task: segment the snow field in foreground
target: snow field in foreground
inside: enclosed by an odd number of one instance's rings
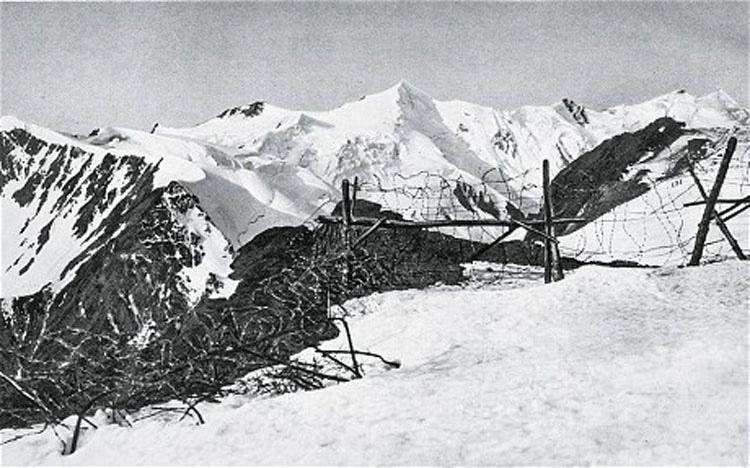
[[[749,264],[734,261],[695,268],[621,269],[587,266],[569,274],[563,282],[506,290],[499,286],[463,288],[447,287],[376,294],[350,304],[351,311],[364,304],[363,313],[349,320],[355,346],[402,362],[401,368],[387,371],[374,361],[365,361],[366,378],[316,391],[250,400],[240,395],[199,407],[207,422],[202,427],[173,417],[140,421],[133,428],[105,425],[87,433],[79,450],[71,456],[59,456],[59,443],[50,431],[3,446],[2,464],[107,465],[434,464],[625,464],[630,465],[747,464],[747,339]],[[343,335],[321,348],[345,348]]]

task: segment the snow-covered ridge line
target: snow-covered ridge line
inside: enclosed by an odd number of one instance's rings
[[[615,134],[638,129],[659,117],[668,116],[694,127],[722,125],[728,122],[721,114],[729,114],[734,119],[748,120],[748,111],[740,106],[734,99],[721,89],[703,96],[695,96],[682,89],[675,90],[639,104],[623,104],[599,110],[587,109],[566,98],[548,105],[527,105],[514,109],[502,110],[457,99],[441,101],[433,99],[424,92],[404,79],[384,91],[364,96],[357,101],[350,102],[326,111],[311,111],[286,109],[264,102],[259,102],[226,110],[219,116],[192,127],[172,128],[161,126],[157,128],[158,133],[184,135],[189,134],[209,136],[212,130],[223,129],[226,133],[233,126],[240,126],[253,133],[269,131],[275,126],[284,125],[305,115],[324,121],[328,119],[337,120],[336,115],[352,116],[355,127],[362,118],[372,119],[365,124],[372,128],[379,115],[395,111],[394,103],[402,95],[409,95],[434,102],[436,106],[446,108],[474,109],[511,115],[520,119],[531,114],[552,110],[568,117],[570,121],[580,120],[571,115],[574,107],[583,110],[599,141]],[[690,114],[701,108],[714,111],[700,116]],[[603,124],[618,126],[615,133],[606,129]],[[368,115],[362,116],[361,110],[368,110]]]
[[[382,91],[363,96],[356,101],[348,102],[327,110],[319,111],[311,111],[299,109],[289,109],[276,106],[266,101],[256,101],[252,103],[224,110],[216,117],[192,127],[184,127],[191,128],[203,125],[210,121],[232,117],[236,120],[248,118],[256,118],[266,111],[271,109],[275,113],[318,115],[326,115],[341,110],[356,109],[358,102],[369,100],[381,100],[390,101],[392,97],[397,96],[400,90],[428,95],[407,80],[403,79],[394,85]],[[748,112],[739,103],[721,88],[717,88],[714,92],[701,96],[691,94],[684,89],[676,89],[653,98],[640,104],[622,104],[597,110],[585,108],[586,112],[596,112],[612,114],[621,114],[631,109],[641,108],[642,110],[654,106],[668,106],[678,101],[706,104],[711,102],[715,108],[722,108],[726,110],[738,110]],[[564,97],[561,101],[548,104],[525,105],[515,109],[506,109],[501,111],[512,113],[519,113],[547,108],[561,108],[566,101],[576,104]],[[445,100],[432,100],[437,103],[449,105],[453,104],[464,107],[477,106],[487,109],[493,108],[483,104],[473,103],[459,99],[449,99]],[[167,128],[159,125],[159,129],[163,130]]]

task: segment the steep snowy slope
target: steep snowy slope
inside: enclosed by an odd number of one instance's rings
[[[303,223],[313,213],[336,197],[338,190],[321,180],[305,168],[268,155],[249,154],[240,148],[223,146],[209,142],[179,138],[119,128],[107,128],[99,131],[97,135],[87,138],[87,143],[99,146],[117,155],[137,154],[149,160],[160,161],[160,167],[155,180],[156,186],[177,180],[200,199],[202,207],[236,249],[262,231],[277,225],[297,225]]]
[[[61,444],[51,430],[2,446],[4,464],[93,465],[116,463],[130,465],[524,465],[742,465],[747,463],[747,401],[748,264],[732,262],[695,268],[646,270],[584,267],[557,284],[542,286],[527,280],[525,289],[505,290],[485,286],[479,289],[447,288],[379,294],[346,305],[355,315],[350,321],[355,346],[401,361],[401,368],[387,370],[379,360],[361,356],[365,378],[316,391],[259,399],[235,395],[218,404],[199,404],[206,425],[164,414],[127,425],[112,424],[102,412],[94,419],[99,429],[85,429],[81,448],[74,455],[60,456]],[[323,349],[347,349],[345,337],[321,345]],[[70,440],[70,431],[59,428],[62,440]],[[1,436],[10,438],[19,432],[4,431]],[[150,408],[132,418],[151,414]]]
[[[139,350],[179,321],[203,299],[231,295],[237,282],[228,278],[234,255],[231,245],[202,208],[199,199],[179,183],[180,178],[196,181],[205,175],[181,156],[165,153],[161,156],[134,154],[124,149],[109,151],[106,143],[90,144],[8,118],[3,118],[0,139],[2,146],[2,296],[0,300],[0,371],[18,378],[47,375],[43,389],[36,387],[46,398],[57,393],[49,386],[73,384],[74,390],[54,403],[65,408],[92,388],[82,383],[82,374],[96,373],[106,380],[112,353]],[[13,389],[0,386],[0,426],[19,424],[23,403],[14,399]],[[128,134],[111,132],[110,142],[117,140],[124,147],[133,143]],[[50,378],[48,372],[60,372]]]
[[[534,177],[542,158],[550,158],[558,169],[569,159],[591,147],[574,127],[551,108],[500,114],[492,109],[459,102],[439,103],[405,81],[392,88],[326,112],[307,112],[285,111],[272,106],[255,103],[253,112],[227,111],[220,116],[196,127],[183,129],[157,128],[159,133],[212,143],[248,151],[248,156],[271,156],[291,164],[304,167],[323,180],[337,187],[343,178],[359,177],[363,184],[378,187],[398,187],[406,178],[411,185],[432,186],[458,180],[478,186],[489,177],[494,177],[487,186],[487,195],[504,215],[506,199],[524,207],[524,190],[533,191],[527,203],[530,209],[535,207],[534,187],[523,181]],[[386,200],[389,205],[406,210],[406,200],[392,197]],[[416,215],[422,217],[441,210],[440,204],[436,202]]]
[[[272,166],[284,180],[284,186],[300,187],[283,169],[290,166],[304,170],[301,179],[309,185],[328,188],[328,198],[339,198],[338,188],[342,179],[358,177],[362,185],[360,196],[380,202],[418,218],[426,218],[438,213],[446,216],[473,215],[465,210],[456,211],[455,200],[450,194],[460,180],[473,184],[481,184],[481,176],[492,169],[489,163],[476,156],[462,139],[446,126],[433,101],[422,92],[403,82],[393,88],[327,112],[293,112],[255,103],[254,112],[226,111],[222,116],[192,128],[182,129],[158,128],[159,134],[177,136],[193,141],[199,140],[233,149],[247,170],[252,170],[256,160],[274,160],[280,167]],[[415,210],[413,198],[397,193],[383,194],[381,188],[398,188],[404,185],[431,188],[437,193],[446,192],[449,196],[441,200],[437,195]],[[506,196],[489,188],[486,200],[496,208],[491,214],[480,210],[478,216],[496,216],[505,212]],[[316,200],[322,208],[327,199],[320,197]],[[308,217],[314,210],[304,212]]]

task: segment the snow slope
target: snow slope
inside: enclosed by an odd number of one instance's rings
[[[136,154],[160,164],[155,180],[155,186],[165,185],[172,181],[179,182],[200,198],[202,206],[230,242],[237,248],[265,229],[279,225],[294,225],[301,224],[322,205],[327,204],[337,190],[302,167],[264,155],[250,156],[240,149],[202,141],[120,128],[104,128],[97,135],[86,139],[88,143],[102,147],[117,155]]]
[[[60,443],[49,430],[2,446],[3,464],[91,465],[100,464],[148,465],[250,465],[277,464],[566,465],[570,464],[635,465],[743,465],[747,463],[748,366],[748,292],[750,273],[747,263],[728,262],[695,268],[627,269],[584,266],[557,284],[508,290],[501,286],[437,288],[378,294],[346,305],[356,316],[349,321],[356,346],[402,361],[402,368],[388,371],[375,361],[365,361],[366,378],[317,391],[258,399],[237,396],[220,403],[199,406],[207,422],[203,427],[170,416],[137,422],[132,428],[109,425],[85,432],[82,447],[72,456],[59,456]],[[343,336],[323,348],[345,348]],[[16,434],[5,430],[4,438]]]

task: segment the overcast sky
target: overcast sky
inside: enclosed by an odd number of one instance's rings
[[[566,96],[593,108],[643,101],[681,87],[694,94],[705,94],[720,86],[745,106],[748,101],[748,3],[399,3],[107,3],[1,4],[2,113],[60,130],[83,132],[97,126],[110,125],[147,129],[156,121],[169,126],[192,125],[212,117],[225,108],[260,100],[291,109],[323,110],[390,87],[403,77],[438,100],[457,99],[510,109],[525,104],[550,104]]]

